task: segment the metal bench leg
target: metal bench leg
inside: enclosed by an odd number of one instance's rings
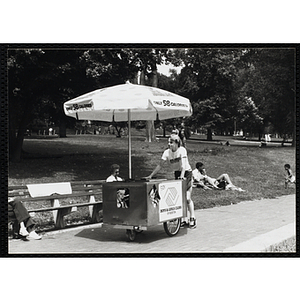
[[[59,229],[60,228],[64,228],[66,224],[65,225],[64,216],[66,215],[70,213],[71,213],[72,209],[71,207],[69,208],[62,208],[57,211],[57,216],[55,222],[55,227]]]
[[[102,203],[98,204],[96,204],[89,206],[89,211],[92,223],[96,223],[100,222],[100,219],[99,212],[102,208]],[[91,195],[89,201],[91,203],[96,203],[94,195]]]
[[[91,218],[91,222],[94,223],[99,223],[101,221],[99,213],[100,210],[102,210],[102,203],[101,203],[94,205],[92,214]]]
[[[54,207],[60,207],[60,204],[58,199],[54,199],[52,200],[51,201],[51,206]],[[52,212],[54,220],[54,222],[55,224],[57,220],[58,210],[56,210],[52,211]]]
[[[65,227],[64,216],[70,213],[72,209],[73,208],[62,208],[60,209],[52,211],[55,225],[55,227],[59,229],[59,228],[63,228]],[[60,204],[58,199],[53,199],[55,200],[51,200],[51,203],[52,207],[60,207]]]
[[[89,203],[95,203],[96,202],[95,199],[94,195],[91,195],[89,199]],[[87,208],[89,208],[89,212],[91,218],[93,214],[93,205],[92,205]]]

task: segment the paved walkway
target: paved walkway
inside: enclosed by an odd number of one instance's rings
[[[135,241],[128,243],[124,229],[116,229],[104,227],[100,224],[89,225],[82,227],[57,231],[45,234],[42,240],[25,242],[20,240],[9,240],[9,254],[118,254],[136,254],[140,253],[144,254],[169,253],[173,254],[194,253],[198,254],[205,253],[218,253],[261,252],[271,245],[282,241],[295,235],[296,205],[295,195],[290,195],[277,198],[242,202],[235,205],[218,207],[195,211],[198,222],[197,228],[192,230],[184,228],[174,237],[167,237],[162,225],[155,226],[137,235]]]

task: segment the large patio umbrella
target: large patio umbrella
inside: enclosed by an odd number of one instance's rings
[[[192,108],[189,99],[183,97],[165,90],[148,86],[127,83],[110,87],[99,89],[68,101],[64,103],[64,111],[67,116],[73,117],[79,120],[93,120],[115,122],[128,121],[128,139],[129,161],[129,178],[131,178],[131,121],[142,120],[161,120],[189,116],[192,114]]]

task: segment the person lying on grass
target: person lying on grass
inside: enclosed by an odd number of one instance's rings
[[[194,169],[192,173],[193,179],[193,186],[196,187],[201,187],[206,190],[209,189],[222,189],[229,190],[244,191],[243,189],[239,188],[234,185],[233,184],[228,174],[221,174],[217,179],[207,176],[204,166],[205,165],[201,162],[197,162],[196,164],[196,168]]]

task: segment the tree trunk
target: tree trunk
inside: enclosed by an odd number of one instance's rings
[[[167,125],[163,124],[163,137],[166,137],[166,126]]]
[[[16,162],[21,160],[22,150],[24,138],[24,133],[25,131],[21,129],[21,130],[18,131],[18,133],[15,144],[15,149],[14,147],[13,153],[11,159],[11,161]]]
[[[149,120],[151,121],[146,121],[146,139],[148,142],[152,142],[155,141],[155,131],[154,120]],[[153,65],[152,68],[152,85],[153,87],[157,87],[158,80],[157,75],[157,69],[156,65]]]
[[[11,115],[9,115],[8,120],[9,121],[8,125],[9,141],[8,139],[9,147],[9,157],[11,157],[13,152],[14,147],[15,149],[16,139],[16,129],[15,124]],[[10,109],[7,110],[10,111]]]
[[[22,149],[24,137],[26,123],[24,122],[25,121],[21,122],[16,137],[16,131],[14,128],[10,128],[9,131],[9,160],[15,162],[22,160],[21,159]]]
[[[67,118],[62,109],[61,109],[59,113],[59,137],[61,138],[65,138],[67,137],[66,132],[66,118]]]
[[[209,128],[207,130],[207,139],[208,141],[212,141],[213,140],[212,137],[212,130],[213,129]]]
[[[151,141],[155,140],[155,136],[154,121],[146,121],[146,141],[149,142],[153,142]],[[140,84],[143,85],[145,84],[145,70],[142,70],[140,76]],[[157,77],[156,79],[156,85],[157,83]],[[157,76],[157,71],[156,73],[156,78]]]
[[[32,102],[33,101],[29,100],[24,107],[25,107],[23,113],[22,118],[18,125],[19,125],[18,130],[16,130],[16,126],[14,124],[14,119],[12,114],[13,113],[9,114],[9,160],[15,162],[20,161],[21,159],[22,149],[25,132],[31,114],[30,114],[32,106]],[[9,110],[11,113],[13,108],[10,104]]]
[[[158,82],[157,69],[156,65],[152,67],[152,86],[154,87],[158,87]]]
[[[295,101],[293,116],[293,122],[294,126],[292,134],[292,146],[294,147],[296,144],[296,126],[297,126],[296,122],[297,118],[296,113],[297,112],[296,105],[296,101]]]
[[[140,74],[140,83],[141,85],[145,85],[145,72],[143,69]]]
[[[153,142],[155,139],[155,134],[154,121],[146,121],[146,141],[149,142]]]
[[[61,120],[59,126],[59,137],[61,138],[65,138],[67,137],[66,132],[66,124],[64,120]]]
[[[258,134],[258,140],[261,141],[262,133],[260,131]]]
[[[281,146],[285,146],[284,145],[286,138],[286,134],[284,132],[283,137],[283,139],[281,145]]]

